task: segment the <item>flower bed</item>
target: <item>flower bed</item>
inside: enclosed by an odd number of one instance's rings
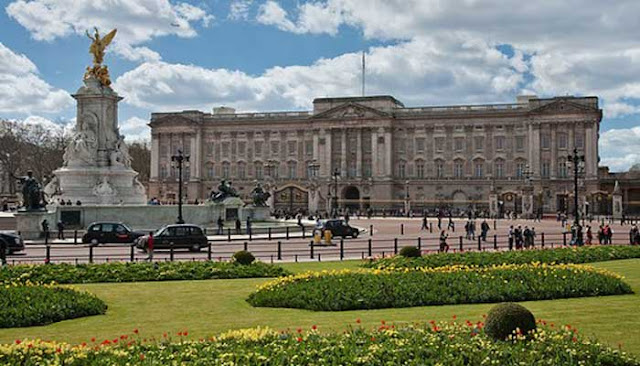
[[[383,269],[391,268],[440,267],[450,265],[467,265],[488,266],[506,263],[511,264],[522,264],[535,262],[546,263],[590,263],[604,261],[636,258],[640,258],[640,246],[593,246],[589,247],[548,249],[497,252],[474,252],[452,253],[436,253],[416,258],[408,258],[397,256],[379,259],[365,263],[364,267]]]
[[[269,329],[253,329],[233,331],[206,340],[194,341],[183,338],[184,332],[178,341],[167,338],[160,342],[141,340],[137,335],[124,335],[116,339],[73,346],[65,344],[26,340],[0,346],[0,363],[7,365],[115,365],[277,365],[418,365],[429,364],[452,365],[596,365],[625,366],[640,365],[637,359],[623,352],[609,348],[594,341],[585,340],[571,327],[556,330],[542,326],[528,339],[515,335],[511,341],[493,342],[483,334],[482,323],[437,323],[400,327],[384,324],[372,330],[366,330],[359,327],[337,334],[321,334],[317,330],[276,332]]]
[[[48,283],[52,281],[63,284],[80,283],[156,281],[177,280],[231,279],[238,278],[276,277],[290,274],[281,267],[258,262],[248,265],[242,265],[226,262],[205,262],[159,262],[155,263],[141,262],[137,263],[117,262],[98,264],[82,264],[78,265],[64,264],[34,265],[23,265],[9,266],[0,272],[0,281],[6,280],[13,281],[29,281]]]
[[[69,288],[65,288],[47,285],[35,285],[29,284],[3,284],[0,288],[0,328],[24,327],[40,325],[44,325],[63,320],[106,313],[107,305],[95,296]]]
[[[529,301],[577,297],[628,294],[633,290],[617,275],[607,271],[579,265],[551,265],[535,263],[531,264],[482,267],[454,266],[431,268],[388,270],[374,270],[366,269],[312,272],[276,279],[260,286],[247,300],[252,306],[297,308],[321,311],[335,311],[361,309],[393,308],[431,305]]]

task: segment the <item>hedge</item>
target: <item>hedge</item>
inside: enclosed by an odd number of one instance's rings
[[[517,335],[511,342],[495,342],[486,337],[482,329],[482,323],[435,323],[398,327],[383,324],[371,330],[357,326],[342,333],[323,334],[316,330],[277,331],[262,328],[234,331],[204,340],[190,340],[181,333],[180,340],[168,337],[161,342],[142,339],[134,334],[121,336],[113,340],[98,341],[76,346],[32,340],[19,340],[12,344],[0,346],[0,363],[7,366],[19,365],[32,366],[44,364],[73,366],[166,365],[417,365],[565,365],[579,365],[638,366],[640,362],[631,355],[608,347],[591,340],[587,340],[567,327],[557,330],[542,326],[528,339]]]
[[[0,281],[27,281],[47,283],[53,281],[62,284],[85,283],[150,281],[223,279],[270,277],[284,276],[290,273],[281,267],[258,262],[247,265],[242,265],[226,262],[218,262],[204,261],[202,262],[157,262],[153,263],[145,262],[116,262],[97,264],[80,264],[76,265],[68,264],[24,265],[9,266],[0,272]]]
[[[100,314],[104,314],[108,306],[101,300],[90,294],[72,289],[54,286],[23,284],[3,284],[0,288],[0,328],[24,327],[42,325],[64,320]]]
[[[449,267],[391,270],[374,270],[366,269],[312,272],[280,278],[261,285],[247,300],[252,306],[297,308],[321,311],[335,311],[363,309],[395,308],[434,305],[526,301],[578,297],[629,294],[633,291],[618,275],[604,270],[578,265],[550,265],[537,263],[533,264],[482,267],[454,266]]]
[[[586,247],[573,247],[553,249],[542,249],[493,252],[436,253],[416,258],[409,258],[398,256],[377,259],[367,262],[363,266],[369,268],[376,268],[381,269],[390,268],[440,267],[449,265],[488,266],[504,264],[523,264],[535,262],[546,263],[573,263],[577,264],[626,259],[640,258],[640,246],[590,246]]]

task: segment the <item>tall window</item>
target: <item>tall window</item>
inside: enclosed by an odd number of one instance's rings
[[[262,156],[263,141],[254,141],[254,150],[255,156],[259,157]]]
[[[583,148],[584,146],[584,136],[580,131],[576,131],[575,136],[575,147],[579,149]]]
[[[504,177],[504,162],[501,160],[497,160],[495,163],[495,177],[500,178]]]
[[[548,161],[543,161],[541,167],[541,176],[544,178],[549,178],[550,176],[550,162]]]
[[[313,155],[313,141],[311,140],[306,140],[304,144],[305,148],[305,154],[308,158],[309,157]]]
[[[444,150],[444,145],[445,141],[444,137],[436,137],[435,140],[435,146],[436,152],[443,152]]]
[[[484,162],[480,161],[476,161],[474,165],[474,176],[477,178],[482,178],[484,175],[483,169],[484,167]]]
[[[505,137],[503,136],[496,136],[495,139],[495,147],[496,151],[500,151],[504,150],[505,144]]]
[[[240,162],[237,167],[238,171],[237,170],[237,175],[239,179],[245,179],[246,177],[246,164],[242,162]]]
[[[239,141],[237,144],[237,152],[239,156],[245,156],[246,150],[246,142],[242,141]]]
[[[272,141],[270,142],[271,148],[271,155],[274,156],[278,155],[279,154],[280,142],[278,141]]]
[[[212,157],[214,154],[214,147],[215,147],[214,143],[210,141],[206,143],[206,155],[210,157]]]
[[[296,179],[297,177],[297,163],[295,162],[289,162],[288,165],[288,177],[291,179]]]
[[[167,166],[165,165],[161,165],[160,168],[160,177],[162,178],[166,178],[168,175]]]
[[[464,138],[462,137],[458,137],[454,139],[454,148],[456,152],[461,152],[464,148]]]
[[[458,178],[462,178],[464,174],[464,165],[462,161],[458,161],[454,162],[454,177]]]
[[[425,172],[425,166],[423,161],[417,161],[416,164],[416,174],[417,178],[422,179],[424,178]]]
[[[425,149],[425,138],[416,138],[415,140],[416,148],[416,152],[419,153],[424,153]]]
[[[526,168],[526,164],[523,162],[520,162],[516,163],[516,177],[519,178],[523,178],[524,176],[524,172]]]
[[[401,178],[405,178],[406,174],[406,166],[404,162],[400,162],[398,165],[398,177]]]
[[[297,151],[297,142],[295,141],[289,141],[287,142],[288,146],[288,155],[292,156],[296,155]]]
[[[475,149],[478,153],[479,152],[483,151],[484,147],[484,137],[482,136],[476,136],[474,139]]]
[[[551,144],[550,141],[550,135],[546,133],[540,135],[541,141],[541,148],[544,149],[549,149]]]
[[[225,158],[229,158],[230,152],[230,142],[222,142],[222,157]]]
[[[520,152],[524,151],[524,136],[516,136],[515,139],[516,151]]]
[[[435,165],[436,171],[436,176],[439,178],[443,178],[444,176],[444,163],[441,161],[436,161]]]
[[[206,174],[208,179],[210,180],[214,178],[215,178],[215,166],[212,164],[207,164],[206,169]]]
[[[254,175],[256,179],[263,179],[263,167],[262,163],[258,162],[254,163]]]
[[[567,147],[568,141],[567,134],[565,133],[559,133],[557,134],[558,148],[561,149],[566,149]]]
[[[228,179],[230,176],[230,165],[228,162],[224,162],[222,165],[222,176],[224,179]]]
[[[559,160],[557,165],[558,167],[558,177],[561,178],[567,178],[568,176],[568,171],[566,162],[563,160]]]

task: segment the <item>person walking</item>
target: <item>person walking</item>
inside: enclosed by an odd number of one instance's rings
[[[217,235],[222,235],[224,234],[223,230],[224,226],[224,221],[220,215],[217,220]]]
[[[525,226],[523,233],[524,243],[524,248],[528,249],[529,248],[530,248],[532,240],[530,228],[529,230],[528,226]]]
[[[489,224],[485,221],[487,220],[483,220],[483,221],[481,224],[481,233],[482,241],[486,242],[487,236],[487,234],[490,229]]]
[[[62,240],[64,240],[64,225],[62,221],[58,221],[57,226],[57,239]]]
[[[153,261],[154,249],[154,241],[153,232],[150,232],[147,241],[146,252],[147,250],[147,256],[146,261],[152,262]]]
[[[48,239],[49,233],[49,224],[46,218],[41,222],[41,226],[44,239]]]
[[[422,230],[426,230],[428,229],[428,225],[426,213],[425,215],[423,215],[422,221],[421,232]]]
[[[591,227],[592,226],[588,225],[586,227],[586,240],[585,244],[587,245],[591,245],[592,243],[593,236]]]
[[[239,218],[240,217],[236,217],[235,224],[235,230],[237,235],[241,234],[241,222]]]
[[[508,245],[510,250],[513,249],[514,243],[514,228],[512,224],[509,228],[508,233]]]
[[[448,234],[444,231],[446,230],[442,230],[440,236],[439,240],[440,246],[440,252],[448,252],[449,248],[449,246],[446,241],[448,237]]]
[[[246,221],[246,234],[248,235],[252,235],[251,220],[251,216],[247,216]]]

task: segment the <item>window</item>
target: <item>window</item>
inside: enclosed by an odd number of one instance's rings
[[[308,156],[312,156],[313,154],[313,142],[312,140],[308,140],[304,142],[305,150],[305,155]]]
[[[287,142],[288,146],[288,155],[292,156],[296,155],[297,151],[297,142],[295,141],[289,141]]]
[[[263,179],[263,167],[262,163],[258,162],[254,163],[254,175],[256,179]]]
[[[288,177],[291,179],[296,179],[297,177],[297,163],[295,162],[289,162],[288,165]]]
[[[464,169],[464,165],[463,162],[459,161],[456,161],[454,164],[454,177],[458,178],[462,178],[464,174],[463,169]]]
[[[484,174],[483,173],[484,163],[482,162],[476,162],[474,165],[474,176],[477,178],[482,178]]]
[[[516,151],[520,152],[524,151],[524,136],[516,136],[515,139]]]
[[[237,170],[237,175],[239,179],[245,179],[246,177],[246,164],[244,163],[239,163],[237,167],[238,171]]]
[[[437,161],[435,165],[436,165],[436,176],[439,178],[443,178],[444,176],[444,163],[440,161]]]
[[[160,155],[164,157],[168,155],[169,147],[167,144],[162,144],[161,147]]]
[[[190,172],[190,168],[189,166],[185,166],[183,172],[184,176],[184,180],[189,180],[191,176]]]
[[[550,174],[550,163],[547,161],[543,161],[541,167],[541,176],[544,178],[549,178]]]
[[[406,166],[404,162],[400,162],[398,165],[398,177],[401,178],[405,178],[406,174]]]
[[[401,138],[397,140],[398,144],[397,149],[400,154],[404,154],[406,152],[406,148],[407,142],[405,138]]]
[[[230,165],[228,162],[224,162],[222,165],[222,176],[224,179],[228,179],[230,176]]]
[[[475,150],[478,152],[479,152],[483,151],[484,147],[484,137],[482,136],[476,136],[474,139],[475,146]]]
[[[214,148],[215,146],[213,142],[207,142],[206,147],[206,155],[210,157],[212,157],[214,154]]]
[[[443,152],[444,150],[444,144],[445,140],[444,137],[438,137],[436,138],[435,139],[435,144],[436,152]]]
[[[254,141],[254,150],[255,156],[260,156],[262,155],[262,151],[263,141]]]
[[[504,162],[501,160],[499,160],[495,162],[495,177],[500,178],[504,177]]]
[[[460,137],[454,139],[454,147],[455,151],[460,152],[464,149],[464,138]]]
[[[540,136],[541,140],[541,148],[544,149],[549,149],[551,144],[550,141],[550,135],[545,133]]]
[[[271,148],[271,154],[274,155],[278,155],[279,151],[279,141],[272,141],[270,142]]]
[[[423,161],[419,161],[417,162],[416,163],[416,174],[417,178],[423,179],[425,174],[425,168],[424,163]]]
[[[207,164],[206,169],[206,174],[207,178],[211,180],[211,179],[215,178],[215,168],[213,164]]]
[[[222,157],[225,158],[229,158],[230,152],[230,142],[222,142]]]
[[[558,163],[558,177],[563,178],[567,178],[568,176],[568,171],[566,162],[562,160],[559,160]]]
[[[104,232],[110,232],[114,231],[114,225],[112,224],[102,224],[102,228],[101,231]]]
[[[584,136],[581,132],[577,131],[576,130],[575,139],[575,147],[579,149],[582,149],[584,146]]]
[[[167,166],[165,165],[161,165],[160,168],[160,177],[162,178],[166,178],[168,175]]]
[[[522,162],[518,162],[516,165],[516,177],[519,178],[523,178],[524,176],[524,172],[526,168],[526,164]]]
[[[500,151],[504,150],[504,146],[505,138],[504,136],[496,136],[495,139],[495,147],[496,151]]]
[[[237,143],[237,152],[239,156],[245,156],[246,150],[246,142],[242,141],[241,141]]]
[[[362,174],[364,178],[368,178],[372,176],[371,163],[369,162],[363,162],[362,167]]]
[[[558,142],[557,142],[559,150],[560,149],[566,149],[567,147],[567,141],[568,143],[567,135],[564,133],[559,133],[558,135],[557,133],[557,138]]]
[[[415,139],[416,151],[418,153],[424,153],[425,149],[425,138],[417,138]]]

